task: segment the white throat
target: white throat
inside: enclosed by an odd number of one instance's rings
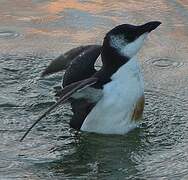
[[[123,36],[119,35],[121,36],[116,35],[112,36],[111,39],[111,46],[117,49],[120,53],[121,54],[124,56],[131,58],[134,56],[135,56],[142,46],[148,34],[149,33],[144,33],[135,40],[133,42],[129,43],[125,40],[124,40]]]

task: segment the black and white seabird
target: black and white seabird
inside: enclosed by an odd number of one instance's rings
[[[54,105],[36,121],[24,135],[21,140],[25,137],[32,127],[48,113],[58,105],[69,100],[72,106],[73,116],[69,123],[71,127],[77,130],[106,134],[124,134],[137,127],[142,116],[144,105],[144,83],[140,68],[136,54],[142,46],[146,38],[150,32],[158,27],[162,23],[158,21],[154,21],[138,26],[127,24],[119,25],[108,32],[105,37],[102,46],[98,45],[91,45],[74,48],[52,62],[42,74],[44,76],[62,70],[66,70],[63,79],[63,89],[59,91],[60,100]],[[101,55],[102,65],[101,69],[97,71],[94,65],[99,55]]]

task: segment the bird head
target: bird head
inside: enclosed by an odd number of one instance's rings
[[[117,26],[108,32],[105,37],[104,40],[103,46],[107,46],[113,49],[123,56],[125,56],[129,59],[136,55],[139,50],[142,46],[144,42],[144,41],[150,32],[157,28],[161,23],[162,22],[156,21],[152,21],[145,24],[137,26],[136,25],[124,24]]]

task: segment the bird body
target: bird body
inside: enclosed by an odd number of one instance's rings
[[[104,38],[102,46],[98,45],[92,45],[77,47],[64,54],[67,55],[62,58],[55,59],[46,69],[41,75],[44,76],[64,69],[65,73],[63,79],[63,89],[58,92],[60,98],[57,104],[53,105],[48,111],[38,118],[36,122],[32,126],[25,134],[22,139],[25,137],[32,127],[56,106],[69,100],[72,106],[73,116],[70,121],[70,126],[77,130],[106,134],[124,134],[137,127],[142,116],[144,108],[144,83],[138,60],[136,56],[139,50],[142,46],[148,34],[159,26],[162,23],[158,21],[152,21],[145,24],[138,26],[128,24],[124,24],[117,26],[108,32]],[[94,66],[95,62],[99,55],[101,55],[102,65],[101,69],[97,71]],[[70,59],[65,58],[70,56]]]
[[[118,71],[112,75],[112,81],[104,85],[102,92],[103,95],[89,114],[88,114],[81,127],[81,130],[85,131],[101,133],[108,134],[124,134],[134,128],[138,125],[138,119],[134,119],[133,114],[139,99],[144,96],[144,91],[143,80],[139,65],[136,57],[133,57],[131,60],[118,69]],[[141,119],[141,114],[140,117]]]

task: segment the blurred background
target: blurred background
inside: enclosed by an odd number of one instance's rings
[[[188,179],[188,121],[188,57],[188,0],[182,0],[115,0],[6,0],[0,0],[0,133],[0,179],[105,179]],[[101,44],[105,33],[117,25],[125,23],[132,24],[142,24],[153,20],[157,20],[162,22],[161,26],[151,33],[145,45],[139,53],[140,61],[145,80],[146,103],[143,122],[140,128],[124,136],[106,136],[84,133],[78,135],[67,125],[71,114],[69,105],[60,107],[40,123],[22,143],[17,142],[31,123],[55,101],[52,87],[61,84],[62,72],[43,79],[39,76],[50,61],[68,50],[77,46],[89,44]]]

